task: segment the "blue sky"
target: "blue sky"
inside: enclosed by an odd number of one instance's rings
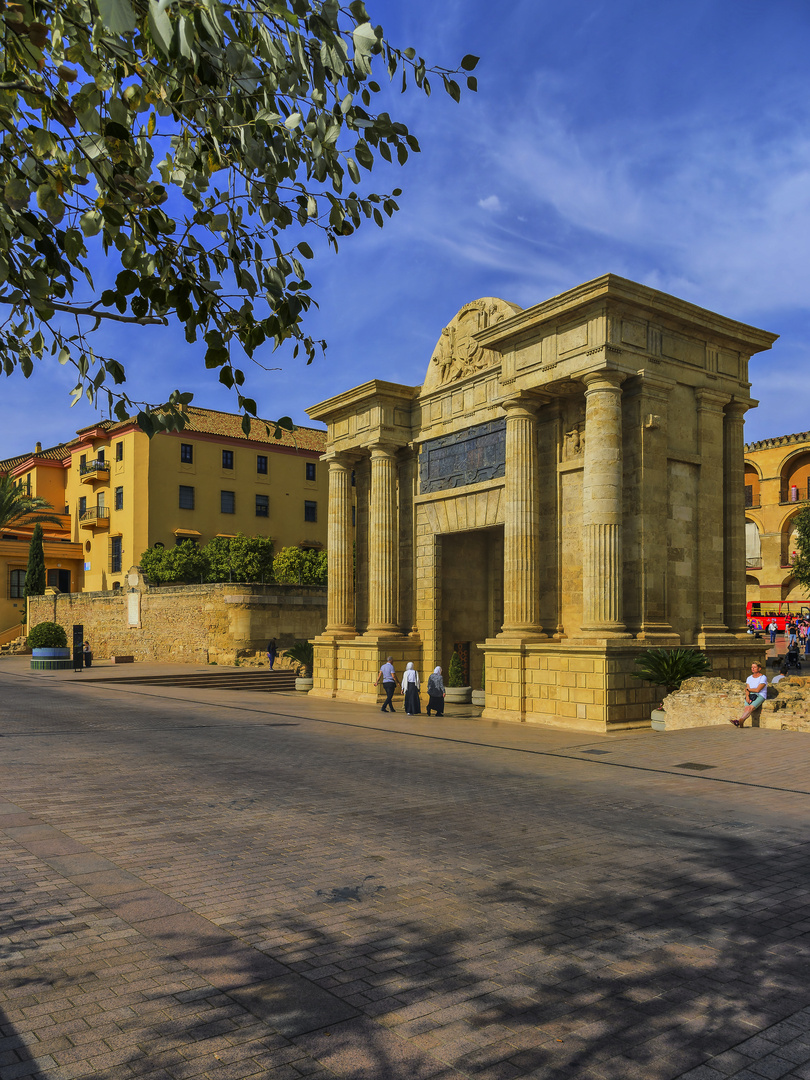
[[[810,356],[806,332],[810,315],[810,10],[803,0],[684,0],[653,5],[635,0],[532,0],[510,4],[508,20],[482,0],[366,2],[373,22],[382,22],[390,38],[436,63],[455,64],[466,52],[477,53],[479,91],[456,105],[435,86],[432,97],[393,94],[386,108],[412,128],[423,149],[402,169],[387,166],[374,174],[373,191],[402,186],[401,211],[382,231],[372,224],[343,241],[339,255],[319,251],[310,275],[320,307],[310,318],[310,332],[329,341],[328,351],[308,367],[285,350],[260,358],[269,371],[248,365],[249,384],[262,414],[309,422],[304,408],[373,377],[420,385],[441,329],[464,303],[481,296],[498,296],[526,307],[605,272],[617,273],[781,335],[773,350],[751,361],[752,395],[761,402],[745,423],[747,441],[810,428]],[[104,327],[97,342],[125,362],[133,392],[154,401],[177,387],[194,392],[196,405],[234,411],[234,400],[201,365],[202,351],[186,344],[180,331]],[[49,360],[30,378],[1,379],[0,458],[63,440],[99,416],[86,402],[69,409],[70,373]]]

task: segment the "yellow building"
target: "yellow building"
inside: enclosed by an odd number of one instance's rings
[[[33,452],[0,462],[0,474],[12,476],[28,495],[44,498],[54,509],[50,515],[59,518],[59,524],[43,522],[45,564],[47,585],[65,592],[78,588],[82,578],[82,546],[73,540],[70,514],[65,500],[65,479],[70,456],[64,444],[44,450],[38,443]],[[29,547],[34,524],[26,526],[14,525],[0,531],[0,645],[18,636],[25,611],[24,583]]]
[[[803,605],[810,610],[808,592],[794,578],[792,568],[795,551],[793,536],[795,517],[810,498],[810,431],[758,441],[745,446],[746,568],[747,601],[760,602],[760,611],[763,616],[779,611],[781,602],[790,601],[792,613],[798,613]]]
[[[327,468],[318,461],[325,448],[325,431],[302,427],[278,440],[267,436],[263,422],[254,423],[249,437],[241,431],[241,416],[190,407],[183,432],[163,432],[149,439],[133,421],[104,421],[83,429],[67,444],[0,462],[0,474],[9,474],[65,515],[62,530],[47,525],[46,560],[50,584],[62,591],[94,591],[123,587],[125,573],[147,547],[173,545],[188,539],[203,545],[216,536],[257,535],[273,537],[276,550],[286,546],[325,549],[327,525]],[[24,605],[18,571],[25,570],[30,529],[11,532],[20,541],[3,541],[0,556],[6,587],[0,601],[0,632],[17,621]],[[51,570],[65,570],[61,578]]]

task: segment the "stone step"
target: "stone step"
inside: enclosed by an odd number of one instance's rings
[[[204,673],[165,675],[140,675],[94,678],[94,682],[137,684],[195,689],[209,689],[251,691],[271,691],[294,690],[296,674],[286,670],[277,672],[242,672]]]

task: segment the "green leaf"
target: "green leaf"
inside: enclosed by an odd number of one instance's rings
[[[20,179],[14,178],[5,185],[4,192],[5,201],[11,210],[18,211],[25,209],[28,205],[30,200],[30,194],[28,186]]]
[[[148,21],[153,40],[160,50],[168,57],[172,40],[173,30],[172,23],[166,11],[166,4],[161,0],[150,0]]]
[[[462,58],[460,66],[462,70],[469,71],[474,70],[478,63],[480,58],[471,54],[467,54]]]
[[[80,226],[83,234],[87,237],[96,236],[101,230],[103,220],[101,215],[98,211],[94,210],[85,213],[80,220]]]
[[[97,0],[99,12],[104,25],[111,33],[119,35],[128,33],[135,29],[137,22],[129,0]]]

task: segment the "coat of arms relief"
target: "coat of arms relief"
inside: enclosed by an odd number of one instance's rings
[[[510,317],[521,309],[517,306],[496,298],[483,298],[466,305],[443,330],[432,356],[424,386],[432,388],[449,384],[475,374],[499,362],[500,358],[497,354],[485,349],[474,339],[477,333]]]

